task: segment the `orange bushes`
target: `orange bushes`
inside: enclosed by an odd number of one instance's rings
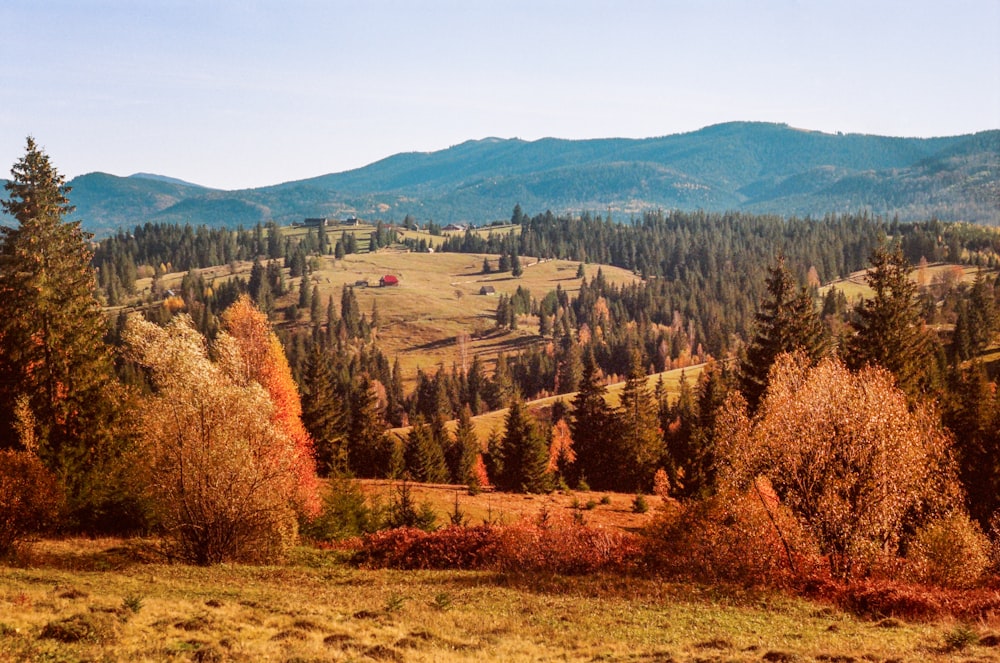
[[[62,497],[55,479],[34,453],[5,450],[0,452],[0,555],[7,554],[28,537],[41,532],[53,522],[61,504]]]
[[[785,585],[797,574],[811,569],[818,558],[815,544],[787,508],[779,504],[768,484],[758,480],[758,485],[744,493],[721,493],[710,498],[676,505],[662,516],[648,538],[648,565],[654,570],[674,576],[708,582],[723,581],[755,585]]]
[[[450,527],[430,533],[410,528],[383,531],[364,537],[355,558],[355,563],[372,568],[430,569],[471,569],[509,571],[537,571],[567,574],[581,574],[605,571],[622,571],[637,568],[643,552],[638,537],[624,533],[571,525],[543,526],[527,523],[506,526]]]
[[[927,620],[948,617],[968,621],[994,621],[1000,614],[1000,595],[995,588],[984,588],[973,590],[942,589],[889,580],[868,579],[844,584],[827,580],[807,582],[800,589],[802,594],[811,598],[827,601],[859,616],[872,618],[893,617],[912,620]]]

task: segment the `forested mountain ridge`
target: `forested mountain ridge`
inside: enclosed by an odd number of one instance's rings
[[[656,207],[687,210],[735,210],[800,216],[865,210],[910,221],[931,217],[1000,225],[1000,129],[960,136],[923,139],[806,131],[779,124],[738,122],[712,126],[695,132],[648,139],[535,140],[489,138],[469,141],[435,152],[397,154],[359,169],[239,192],[211,190],[162,177],[136,176],[123,178],[93,172],[72,180],[73,198],[85,227],[101,235],[145,221],[236,226],[272,220],[286,224],[308,216],[357,216],[395,221],[410,213],[421,220],[481,222],[505,217],[515,201],[527,209],[615,211],[629,214]]]

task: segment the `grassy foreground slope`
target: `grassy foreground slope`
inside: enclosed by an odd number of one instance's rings
[[[893,620],[863,621],[814,602],[777,595],[609,576],[581,577],[503,575],[485,572],[362,571],[338,561],[337,554],[300,549],[289,565],[266,567],[227,565],[206,568],[144,560],[138,545],[112,540],[71,540],[39,544],[25,568],[0,567],[0,661],[256,661],[260,660],[457,661],[873,661],[1000,660],[1000,648],[969,645],[960,652],[956,648],[962,629],[951,623],[909,624]]]

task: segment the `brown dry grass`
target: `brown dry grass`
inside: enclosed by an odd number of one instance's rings
[[[601,491],[555,491],[549,494],[522,494],[488,491],[471,496],[466,487],[443,484],[407,483],[411,497],[419,504],[427,502],[437,514],[439,526],[448,524],[449,515],[454,512],[456,497],[459,510],[466,516],[468,525],[479,525],[485,523],[510,524],[523,519],[535,521],[544,514],[554,520],[569,521],[577,517],[590,526],[633,531],[638,531],[651,523],[661,502],[660,497],[646,496],[651,511],[643,514],[634,513],[632,507],[634,495]],[[361,484],[366,494],[386,505],[400,493],[401,482],[386,480],[362,480]]]
[[[537,262],[532,258],[524,258],[525,274],[517,280],[508,274],[481,274],[483,254],[423,254],[387,249],[371,254],[355,254],[338,261],[323,258],[322,268],[312,275],[313,284],[318,284],[324,303],[331,294],[339,306],[342,287],[364,279],[377,286],[380,276],[391,273],[399,278],[399,286],[383,288],[375,287],[354,289],[361,311],[370,314],[376,304],[380,321],[376,336],[380,347],[389,357],[398,356],[405,376],[412,379],[418,367],[430,372],[441,366],[463,365],[460,337],[467,335],[464,360],[470,362],[474,353],[488,359],[502,351],[509,352],[543,340],[537,334],[537,319],[524,318],[521,330],[510,332],[495,332],[494,316],[499,294],[513,295],[519,285],[529,289],[534,297],[540,298],[558,285],[570,293],[578,291],[581,280],[575,277],[578,263],[556,260]],[[635,282],[638,278],[628,271],[610,267],[602,267],[609,281],[617,283]],[[496,288],[497,296],[479,295],[480,287],[488,284]],[[588,279],[596,276],[597,266],[587,266]]]
[[[45,541],[18,566],[0,566],[0,661],[288,661],[292,660],[421,661],[704,661],[898,661],[1000,660],[994,632],[984,625],[963,626],[947,621],[918,624],[857,619],[828,606],[775,593],[608,576],[573,577],[446,571],[365,571],[346,566],[335,553],[302,548],[286,566],[256,567],[225,565],[207,568],[145,560],[146,543],[109,540]],[[82,625],[91,631],[82,641],[68,642],[50,636]],[[979,645],[959,636],[968,631],[981,638]]]

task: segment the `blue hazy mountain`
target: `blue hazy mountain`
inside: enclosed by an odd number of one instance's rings
[[[933,217],[1000,225],[1000,130],[937,138],[906,138],[853,134],[833,134],[797,129],[781,124],[737,122],[711,126],[695,132],[645,139],[535,140],[489,138],[469,141],[435,152],[398,154],[357,169],[259,188],[234,191],[210,189],[166,176],[141,174],[123,178],[96,172],[73,179],[71,198],[87,230],[101,234],[149,221],[234,226],[274,220],[282,224],[317,216],[399,220],[409,213],[421,221],[481,223],[509,217],[516,202],[528,213],[614,210],[618,219],[652,208],[748,211],[803,216],[864,210],[907,220]]]

